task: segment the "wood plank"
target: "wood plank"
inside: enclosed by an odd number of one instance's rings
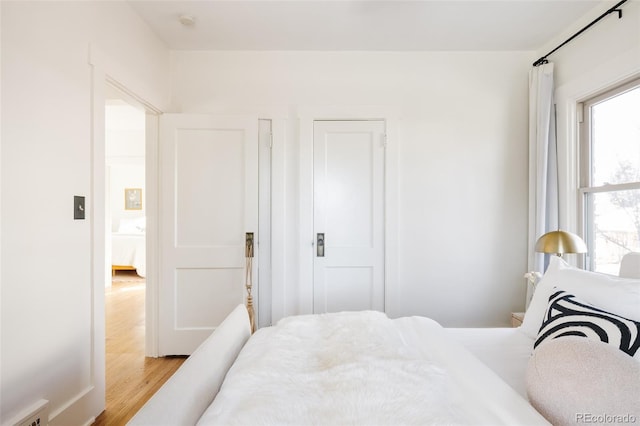
[[[136,279],[135,273],[117,272],[111,288],[106,290],[105,296],[106,324],[106,409],[96,420],[94,424],[98,426],[112,425],[116,426],[125,425],[131,418],[177,369],[184,361],[186,357],[145,358],[144,353],[145,328],[144,315],[144,305],[145,285],[143,279]],[[119,276],[131,277],[118,281]]]

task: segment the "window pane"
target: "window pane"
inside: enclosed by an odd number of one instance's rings
[[[618,274],[620,261],[623,255],[631,251],[640,251],[640,189],[590,194],[587,199],[593,202],[590,206],[593,210],[591,215],[593,219],[589,242],[592,255],[593,270],[616,275]]]
[[[607,183],[614,184],[640,181],[640,86],[631,90],[592,106],[592,177],[591,186],[600,186]]]

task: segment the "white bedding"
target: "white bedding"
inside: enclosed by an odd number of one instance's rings
[[[522,396],[526,398],[526,367],[532,353],[535,340],[524,333],[519,328],[449,328],[445,329],[448,335],[458,342],[485,364],[510,386]]]
[[[144,233],[112,233],[112,265],[129,266],[136,268],[137,274],[143,277],[146,276],[146,245]]]
[[[486,425],[548,424],[528,403],[481,362],[450,338],[442,327],[432,320],[421,317],[409,317],[391,320],[379,312],[361,312],[291,317],[281,320],[277,326],[261,329],[248,341],[227,375],[218,395],[199,420],[199,425],[320,424],[451,424]]]

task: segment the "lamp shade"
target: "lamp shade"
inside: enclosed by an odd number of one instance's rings
[[[568,232],[560,230],[549,232],[541,236],[537,241],[535,247],[535,252],[552,253],[559,255],[566,253],[586,253],[587,249],[586,245],[582,239],[578,235]]]

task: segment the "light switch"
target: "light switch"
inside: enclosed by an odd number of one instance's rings
[[[83,196],[74,196],[74,220],[84,220],[85,218],[85,197]]]

